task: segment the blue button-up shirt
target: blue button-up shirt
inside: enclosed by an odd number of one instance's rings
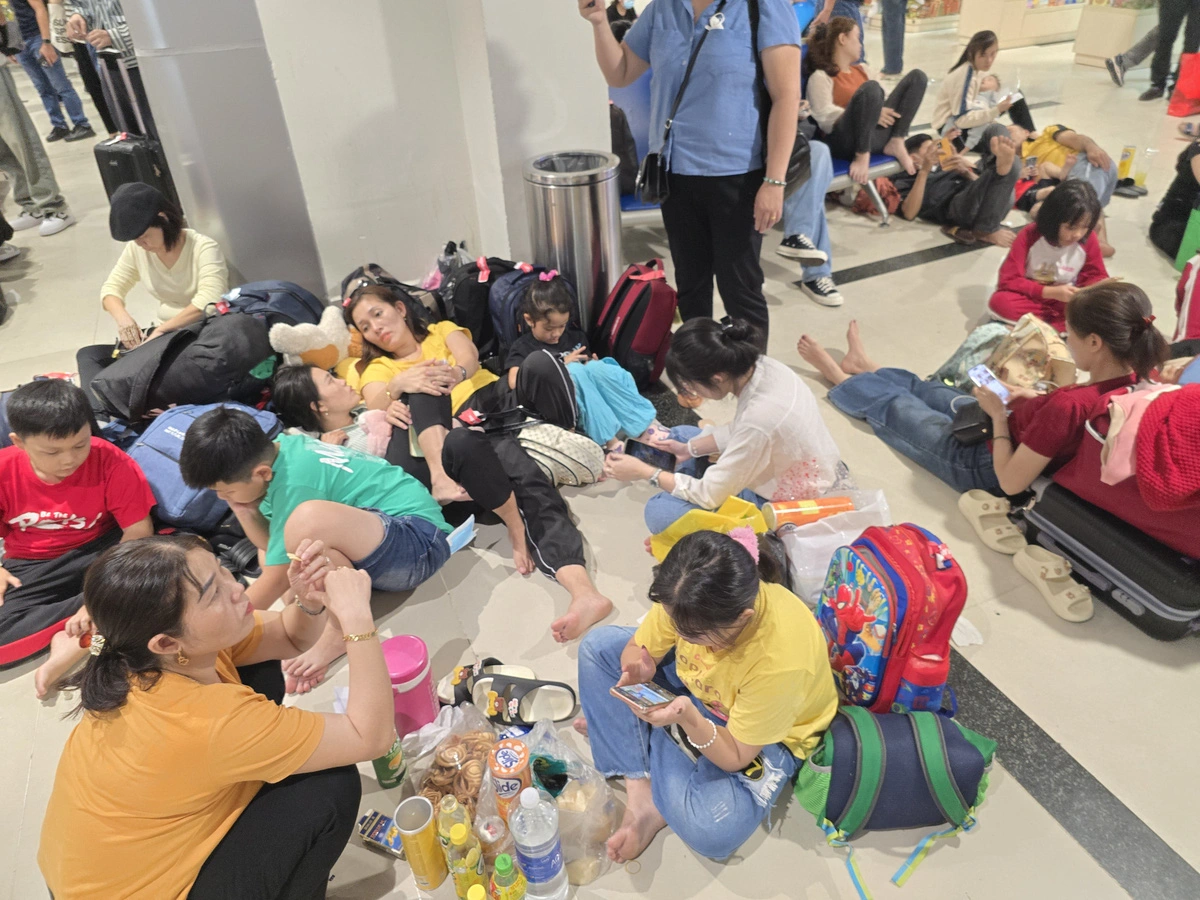
[[[763,167],[763,130],[760,124],[761,91],[757,89],[747,0],[726,0],[721,28],[711,29],[700,53],[673,124],[667,155],[669,170],[682,175],[721,176],[745,173]],[[635,55],[649,63],[652,69],[649,143],[651,152],[662,152],[663,129],[685,72],[690,54],[715,14],[719,2],[712,2],[695,21],[691,0],[654,0],[628,31],[624,41]],[[800,45],[801,34],[789,0],[760,0],[759,51],[778,45]]]

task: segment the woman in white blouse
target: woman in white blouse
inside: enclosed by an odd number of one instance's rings
[[[823,495],[848,476],[836,444],[821,419],[813,393],[789,367],[762,354],[758,332],[745,321],[725,319],[720,324],[710,319],[689,320],[675,332],[666,362],[667,374],[681,394],[717,400],[732,394],[738,399],[733,422],[716,428],[674,427],[669,438],[653,441],[655,446],[674,455],[679,462],[674,472],[667,472],[626,454],[612,453],[606,458],[605,474],[623,481],[648,480],[662,491],[648,501],[644,518],[651,533],[660,533],[692,508],[715,509],[734,494],[757,505],[772,500],[812,499]],[[718,452],[719,459],[700,474],[700,460]]]
[[[101,289],[102,306],[117,323],[117,344],[127,350],[163,334],[183,328],[203,318],[206,307],[217,302],[228,289],[228,274],[222,251],[215,240],[186,227],[182,212],[157,189],[145,183],[127,183],[116,190],[110,200],[110,232],[115,240],[126,242],[122,253]],[[90,381],[114,359],[114,343],[87,346],[77,352],[77,366],[83,386],[98,413],[104,408],[90,391]],[[152,327],[143,331],[126,307],[126,296],[139,281],[159,304]]]
[[[983,127],[995,122],[999,116],[1007,112],[1012,122],[1031,132],[1036,131],[1028,106],[1022,97],[1011,92],[997,99],[998,91],[986,91],[983,84],[996,60],[999,49],[998,37],[993,31],[980,31],[973,35],[957,61],[940,85],[932,117],[933,128],[945,135],[956,129],[964,133],[963,143],[967,151],[980,149]]]

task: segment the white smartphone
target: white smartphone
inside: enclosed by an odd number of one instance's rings
[[[992,371],[983,363],[968,370],[968,376],[976,386],[988,389],[998,396],[1005,405],[1009,402],[1010,392],[996,377]]]
[[[1008,99],[1013,103],[1017,102],[1024,99],[1024,95],[1020,90],[1016,90],[1008,95]]]

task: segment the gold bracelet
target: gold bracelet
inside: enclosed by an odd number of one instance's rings
[[[370,632],[358,634],[343,634],[343,642],[358,642],[368,640],[377,636],[377,628],[372,628]]]

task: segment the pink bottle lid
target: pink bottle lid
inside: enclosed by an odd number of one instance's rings
[[[418,637],[411,635],[398,635],[382,642],[381,647],[392,685],[403,685],[422,675],[429,665],[428,649],[424,641]]]

